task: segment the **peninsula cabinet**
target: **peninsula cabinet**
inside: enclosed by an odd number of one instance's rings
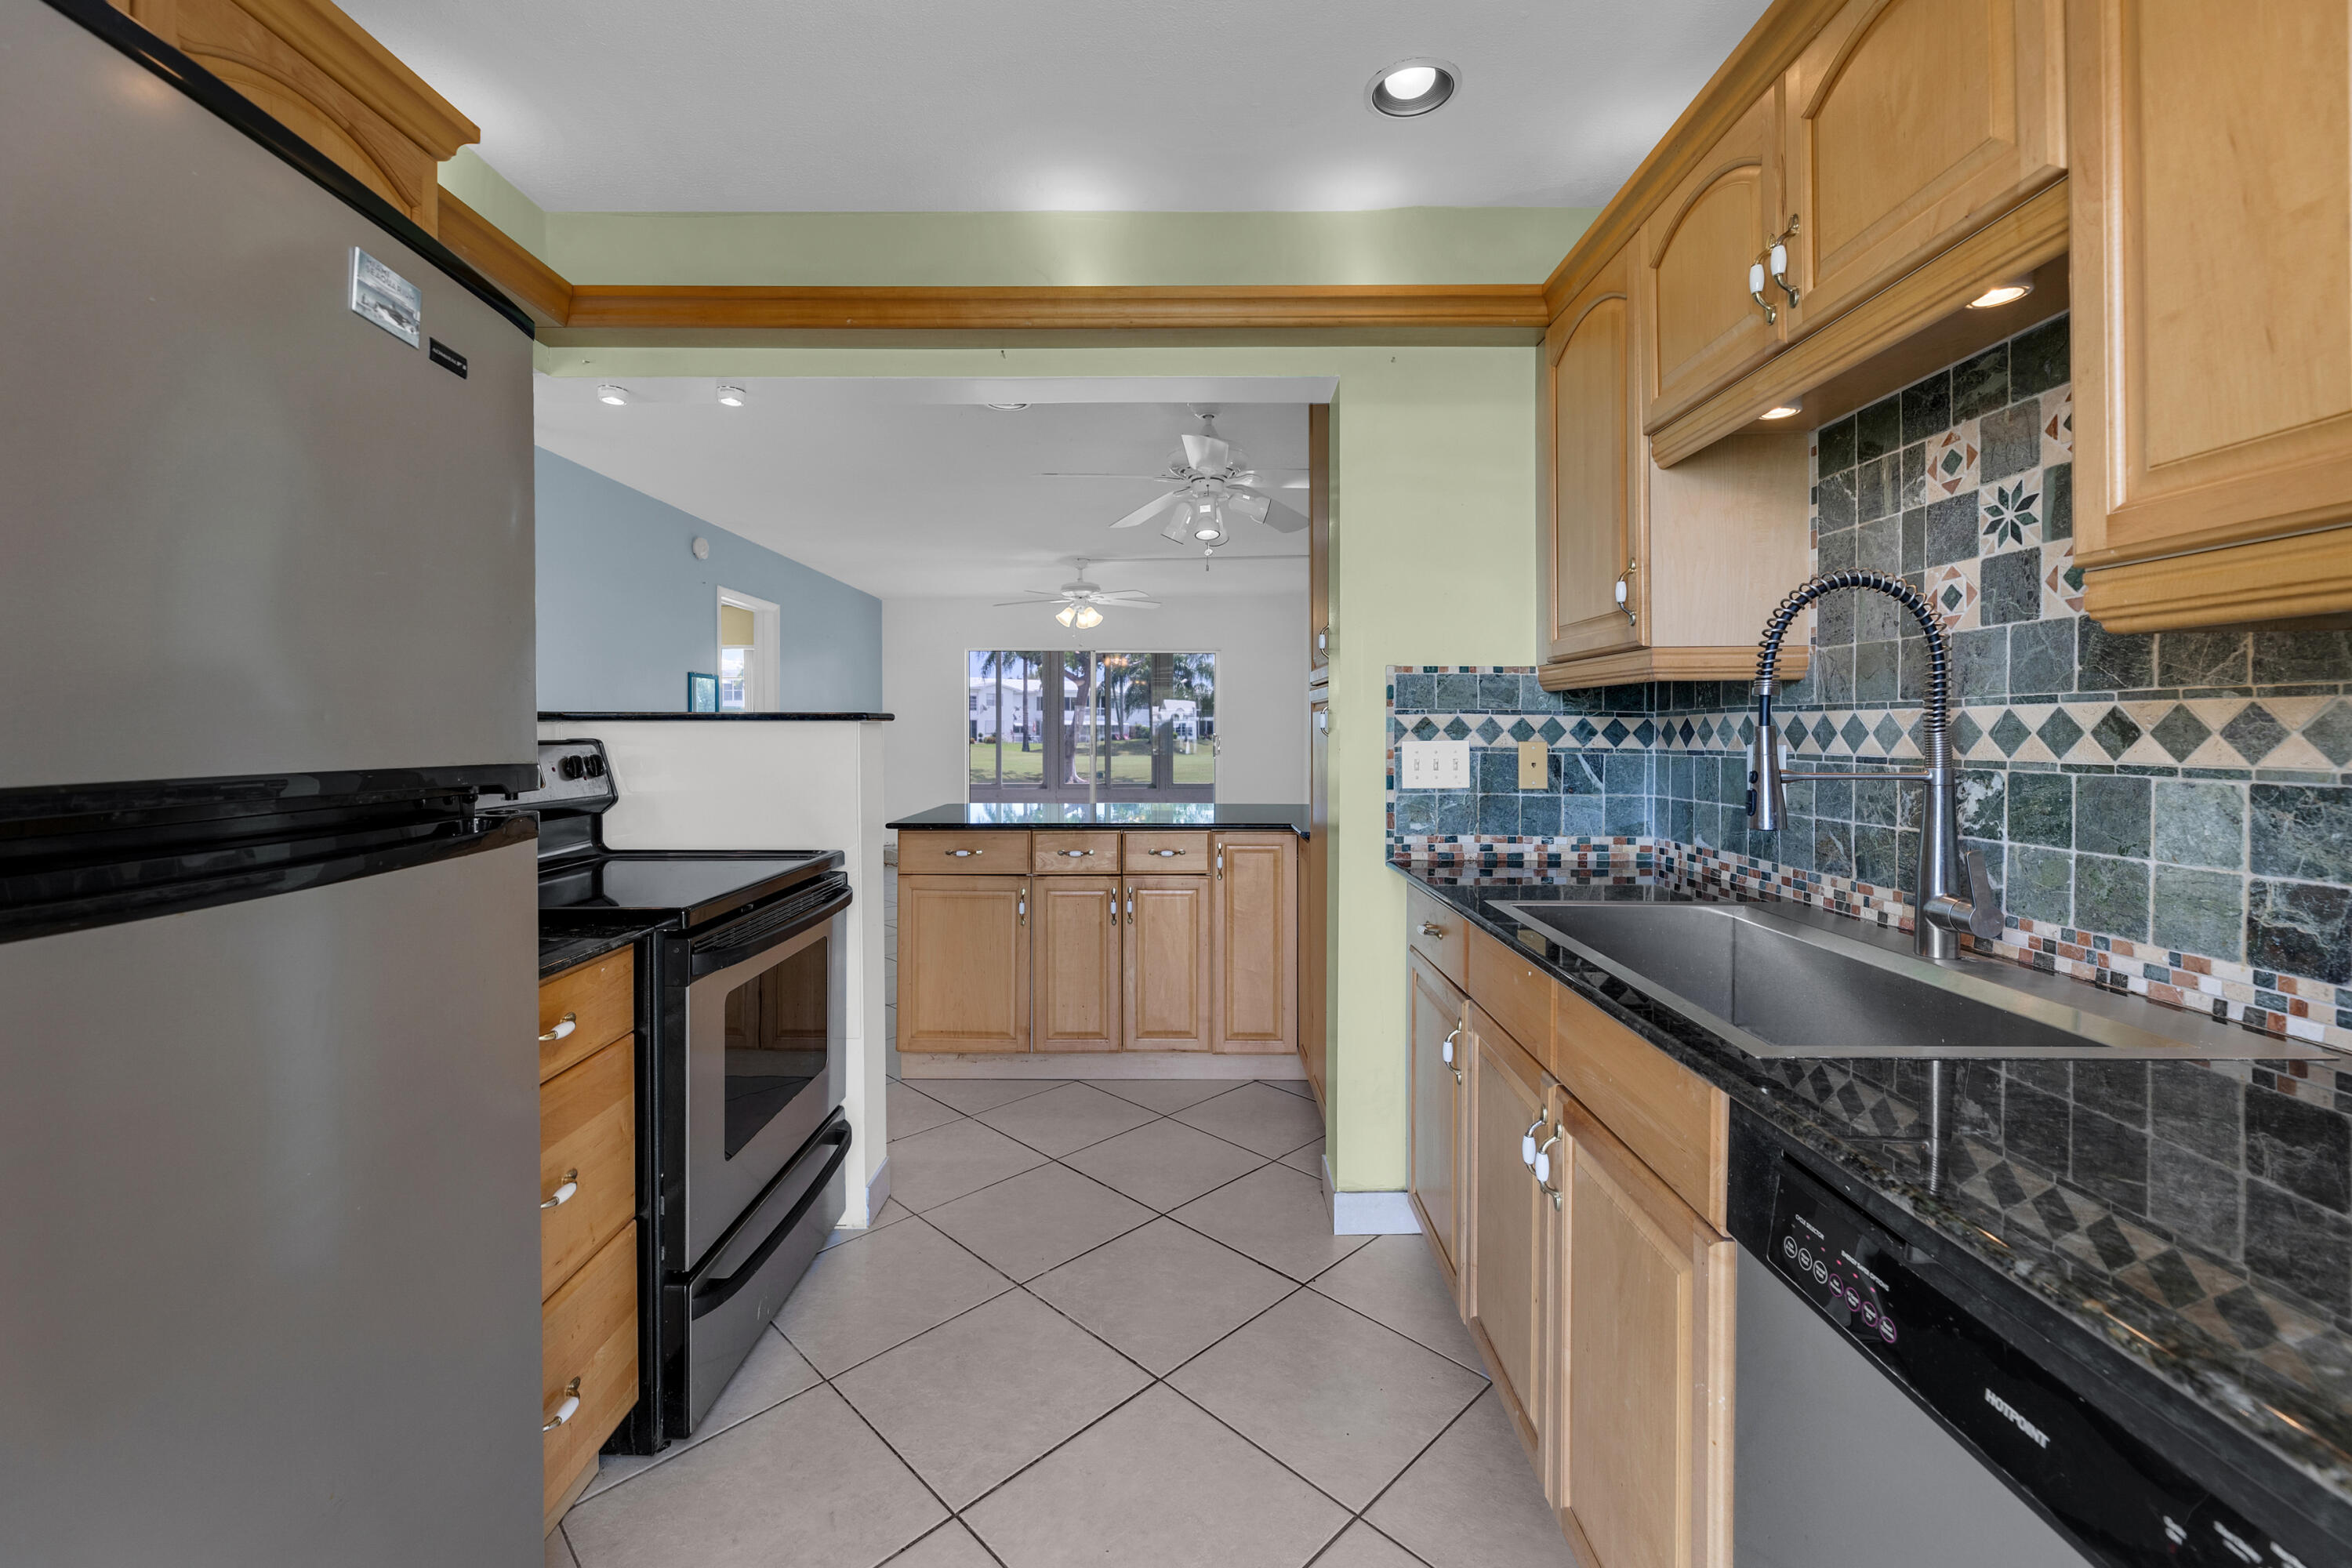
[[[1031,1047],[1031,934],[1028,877],[978,875],[902,875],[898,880],[898,1049],[902,1052],[1024,1052]]]
[[[1286,832],[1217,833],[1213,841],[1213,1049],[1230,1053],[1277,1053],[1296,1050],[1298,1012],[1298,962],[1297,837]]]
[[[1125,1048],[1132,1050],[1204,1050],[1211,1047],[1213,923],[1209,879],[1198,875],[1171,874],[1129,877],[1123,889]]]
[[[1038,1051],[1106,1051],[1118,1049],[1121,1042],[1122,989],[1120,929],[1120,884],[1116,877],[1063,876],[1038,878],[1034,884],[1034,1046]]]
[[[2134,631],[2327,614],[2352,609],[2352,47],[2345,6],[2318,0],[2270,0],[2242,6],[2078,0],[2070,7],[2067,60],[2070,119],[2077,560],[2085,569],[2085,610],[2111,631]]]

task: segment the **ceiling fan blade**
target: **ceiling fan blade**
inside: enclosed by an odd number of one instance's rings
[[[1150,521],[1163,510],[1181,500],[1184,492],[1172,489],[1130,512],[1110,525],[1114,530],[1135,527]]]
[[[1188,466],[1198,471],[1210,472],[1228,468],[1232,459],[1231,444],[1219,437],[1187,433],[1181,437]]]
[[[1106,604],[1149,598],[1147,592],[1137,590],[1101,591],[1095,595],[1097,602]]]
[[[1162,483],[1170,482],[1172,477],[1164,471],[1151,474],[1093,472],[1074,472],[1054,471],[1042,473],[1037,477],[1096,479],[1143,480]]]
[[[1234,492],[1254,520],[1279,532],[1295,532],[1308,527],[1309,521],[1307,516],[1260,491],[1237,487]]]
[[[1136,599],[1130,600],[1123,599],[1117,602],[1117,607],[1138,609],[1154,609],[1161,607],[1160,602],[1147,599]]]
[[[1020,600],[998,602],[992,607],[1022,607],[1052,604],[1057,601],[1051,598],[1025,598]]]

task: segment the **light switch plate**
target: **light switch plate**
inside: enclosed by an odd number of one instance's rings
[[[1522,789],[1545,787],[1549,782],[1549,746],[1539,739],[1517,742],[1517,786]]]
[[[1399,746],[1398,788],[1410,790],[1464,789],[1470,788],[1469,745],[1468,741],[1402,741]]]

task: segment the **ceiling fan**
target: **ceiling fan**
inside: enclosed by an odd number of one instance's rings
[[[1150,609],[1160,607],[1159,603],[1139,590],[1108,591],[1085,578],[1086,560],[1076,560],[1077,578],[1062,584],[1058,593],[1034,589],[1024,591],[1033,596],[1015,601],[1001,602],[996,607],[1059,604],[1062,607],[1054,617],[1064,626],[1087,630],[1102,623],[1104,607]]]
[[[1265,493],[1266,473],[1249,468],[1244,454],[1217,435],[1213,424],[1215,409],[1195,409],[1202,423],[1200,432],[1184,434],[1166,470],[1159,474],[1060,476],[1134,479],[1172,483],[1176,487],[1110,524],[1113,529],[1133,528],[1166,516],[1160,532],[1172,542],[1202,544],[1210,552],[1230,541],[1233,520],[1243,519],[1287,534],[1308,527],[1307,517]]]

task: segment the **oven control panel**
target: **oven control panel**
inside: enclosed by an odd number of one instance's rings
[[[2026,1349],[1921,1276],[1899,1238],[1785,1159],[1780,1168],[1766,1261],[1811,1305],[2076,1542],[2094,1563],[2123,1568],[2320,1568],[2310,1546],[2293,1547],[2253,1524],[2039,1365]]]
[[[608,808],[617,798],[617,785],[602,742],[592,739],[539,742],[537,781],[532,788],[501,805],[501,809],[592,812]]]

